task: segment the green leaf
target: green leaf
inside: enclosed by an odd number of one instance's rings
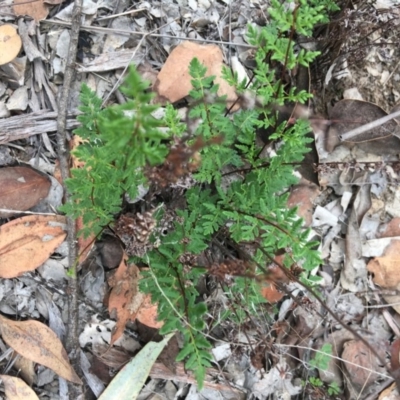
[[[158,343],[154,342],[147,343],[143,349],[127,364],[121,369],[108,385],[99,398],[99,400],[132,399],[137,398],[147,379],[153,364],[174,334],[171,333]]]
[[[181,361],[187,357],[188,355],[194,351],[193,346],[192,348],[191,344],[187,343],[183,348],[178,354],[176,358],[176,361]]]

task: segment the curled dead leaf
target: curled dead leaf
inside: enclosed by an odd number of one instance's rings
[[[0,278],[12,278],[20,275],[25,272],[34,270],[46,261],[58,246],[64,241],[66,234],[64,229],[66,221],[64,216],[31,215],[19,218],[5,224],[0,227]]]
[[[150,298],[142,293],[138,291],[139,269],[135,264],[128,264],[126,255],[125,253],[123,259],[113,275],[111,275],[108,281],[111,288],[109,299],[108,309],[111,317],[116,319],[116,325],[112,335],[110,346],[123,334],[126,324],[129,320],[133,321],[137,318],[141,322],[146,325],[157,329],[161,327],[162,323],[157,320],[157,305],[151,304]]]
[[[75,372],[69,362],[67,354],[56,334],[49,328],[40,322],[31,320],[27,321],[12,321],[0,315],[0,332],[4,341],[18,353],[24,357],[51,369],[61,377],[67,380],[78,384],[82,383],[80,379]]]
[[[10,62],[16,58],[21,49],[22,41],[15,28],[12,25],[7,24],[0,26],[0,65],[6,64]]]

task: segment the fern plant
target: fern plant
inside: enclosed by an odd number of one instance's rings
[[[121,90],[129,99],[126,103],[101,109],[101,100],[96,95],[86,84],[82,85],[80,98],[81,104],[79,109],[83,113],[76,118],[82,125],[73,132],[84,141],[73,152],[76,158],[84,162],[84,168],[75,168],[71,170],[71,178],[65,183],[71,193],[72,201],[62,206],[61,210],[75,218],[82,217],[84,227],[81,232],[85,237],[93,233],[97,235],[102,229],[114,219],[114,215],[121,210],[123,194],[127,193],[132,199],[138,195],[138,187],[147,182],[142,169],[147,165],[153,165],[161,163],[167,154],[167,146],[161,142],[167,137],[158,129],[162,123],[151,115],[159,107],[149,104],[152,97],[147,91],[149,84],[143,81],[135,69],[131,67],[125,83]]]
[[[158,121],[151,115],[156,107],[149,104],[151,96],[135,69],[131,68],[123,90],[130,99],[126,104],[100,109],[100,100],[86,86],[82,87],[80,126],[75,132],[85,141],[75,150],[75,156],[85,162],[84,168],[73,170],[67,185],[72,194],[72,202],[64,205],[63,210],[73,217],[82,216],[85,226],[83,234],[97,233],[114,218],[121,208],[123,194],[127,192],[131,198],[136,196],[139,185],[153,185],[149,179],[149,167],[162,164],[172,154],[174,138],[186,135],[185,141],[193,153],[200,152],[201,161],[193,173],[194,185],[185,192],[186,205],[185,209],[176,209],[174,226],[165,237],[154,237],[153,241],[158,243],[142,257],[142,261],[150,268],[142,274],[141,289],[152,296],[152,300],[158,303],[159,319],[165,321],[160,333],[180,331],[184,344],[176,359],[185,361],[186,368],[194,371],[199,387],[203,385],[206,369],[212,365],[211,344],[205,335],[207,306],[199,297],[197,286],[199,279],[207,272],[223,279],[228,275],[237,275],[236,279],[230,283],[232,290],[225,292],[235,300],[233,293],[241,293],[245,312],[225,310],[223,317],[241,323],[250,312],[259,313],[265,301],[260,294],[257,281],[265,275],[265,268],[271,261],[271,256],[284,249],[283,265],[289,269],[294,263],[300,264],[304,271],[302,279],[308,279],[308,274],[320,261],[318,253],[313,250],[315,244],[308,242],[309,231],[302,229],[302,220],[296,216],[296,210],[287,208],[288,195],[286,189],[297,181],[293,171],[293,164],[301,161],[308,150],[308,121],[300,120],[290,126],[280,125],[271,138],[281,142],[276,155],[266,160],[256,144],[256,128],[274,126],[276,106],[291,102],[303,103],[311,96],[304,91],[291,90],[286,92],[279,75],[265,60],[273,60],[284,68],[293,69],[297,64],[308,65],[319,53],[304,50],[296,51],[291,38],[297,33],[308,37],[316,23],[326,21],[328,11],[335,7],[331,0],[289,2],[282,4],[274,0],[269,11],[271,20],[267,27],[259,29],[249,26],[248,35],[250,43],[257,47],[255,76],[248,88],[227,68],[222,75],[238,92],[257,100],[263,106],[242,110],[230,117],[226,115],[226,99],[218,96],[218,85],[214,84],[214,77],[207,77],[205,69],[196,58],[189,64],[193,89],[190,93],[192,103],[187,120],[201,120],[195,130],[183,123],[172,106],[168,106],[163,121]],[[198,256],[215,245],[221,246],[218,239],[221,235],[236,248],[235,255],[226,251],[230,258],[205,265],[198,265]],[[168,133],[160,133],[160,125],[168,126]],[[250,243],[254,244],[251,251],[242,251]],[[228,181],[228,175],[236,175],[235,179]],[[241,252],[246,255],[242,259],[237,255]],[[163,219],[161,210],[157,219]]]

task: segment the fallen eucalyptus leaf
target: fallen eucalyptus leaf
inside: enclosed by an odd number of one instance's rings
[[[69,362],[67,354],[61,342],[55,333],[45,325],[37,321],[32,320],[24,321],[13,321],[0,315],[0,332],[4,341],[18,353],[24,357],[51,369],[61,377],[67,380],[78,384],[82,383],[80,379],[75,372]]]
[[[19,218],[5,224],[0,227],[0,278],[11,278],[16,277],[25,272],[34,270],[46,261],[58,246],[64,241],[66,234],[64,229],[65,221],[65,217],[62,216],[32,215]]]
[[[5,393],[7,400],[39,400],[38,396],[35,393],[23,380],[19,378],[6,375],[0,375],[0,377],[3,382],[5,390]]]

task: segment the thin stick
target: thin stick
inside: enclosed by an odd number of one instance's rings
[[[121,81],[125,75],[126,72],[131,62],[135,56],[137,52],[141,46],[144,40],[154,32],[170,24],[176,20],[172,20],[171,22],[166,23],[166,24],[159,27],[148,33],[144,33],[132,54],[130,61],[129,61],[120,75],[117,81],[102,103],[102,107],[105,107],[104,106],[112,94],[120,84]]]
[[[280,348],[294,348],[299,349],[310,350],[314,352],[325,356],[329,356],[330,358],[335,359],[342,362],[359,368],[374,374],[382,378],[390,379],[392,378],[388,375],[375,371],[371,369],[344,359],[342,358],[329,353],[324,352],[320,350],[298,345],[274,344],[275,347]],[[393,379],[392,382],[394,381]]]
[[[53,216],[60,215],[56,213],[48,213],[34,212],[28,211],[16,210],[6,209],[0,208],[0,213],[17,214],[37,215],[42,215]]]
[[[102,103],[102,108],[105,105],[112,94],[120,85],[122,79],[124,78],[126,71],[137,52],[141,46],[146,37],[145,34],[140,40],[135,49],[132,53],[132,55],[129,61],[120,75],[118,79]]]
[[[82,0],[75,0],[72,15],[71,31],[67,65],[64,74],[64,80],[60,100],[58,105],[57,130],[57,143],[61,174],[64,187],[65,201],[69,201],[70,197],[70,193],[66,190],[65,185],[66,180],[69,176],[69,154],[66,131],[67,127],[66,123],[70,90],[73,81],[75,64],[81,20]],[[76,270],[77,269],[73,268],[77,258],[76,235],[75,220],[70,217],[67,217],[69,264],[72,275],[68,282],[68,304],[69,320],[65,346],[73,366],[78,375],[82,375],[80,369],[80,349],[78,337],[78,295],[77,290],[78,286]],[[83,391],[81,386],[69,384],[69,394],[70,398],[78,398],[83,397]]]
[[[370,130],[380,126],[393,119],[400,116],[400,111],[397,111],[393,113],[361,126],[348,132],[344,134],[339,136],[340,141],[346,141],[359,135]]]
[[[83,25],[79,29],[90,32],[98,32],[107,34],[118,33],[116,34],[135,35],[145,35],[153,37],[159,37],[190,41],[206,42],[207,43],[219,44],[244,47],[242,48],[256,49],[255,46],[248,45],[244,43],[225,42],[223,41],[209,40],[201,38],[193,38],[176,36],[172,35],[152,33],[148,33],[139,31],[132,31],[120,29],[98,27]],[[72,23],[61,21],[51,20],[44,20],[39,22],[41,23],[50,24],[70,27]]]
[[[136,9],[124,12],[117,14],[115,14],[108,16],[96,18],[95,21],[104,21],[104,20],[116,18],[121,16],[133,14],[142,12],[143,11],[147,11],[147,9],[145,8],[139,8],[141,9]]]

